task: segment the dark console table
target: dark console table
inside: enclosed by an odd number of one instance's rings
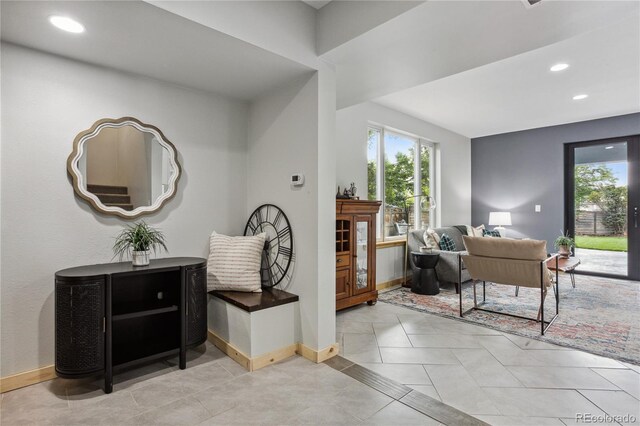
[[[439,260],[439,254],[435,253],[413,252],[411,254],[416,268],[413,273],[411,291],[418,294],[431,295],[438,295],[440,290],[435,268]]]
[[[84,266],[58,271],[55,275],[55,368],[58,376],[66,378],[77,378],[104,373],[106,394],[112,392],[114,370],[159,358],[179,355],[179,369],[186,369],[186,348],[202,344],[207,339],[207,312],[206,259],[189,257],[152,260],[149,266],[134,268],[130,262],[125,262]]]

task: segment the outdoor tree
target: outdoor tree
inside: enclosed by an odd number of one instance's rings
[[[408,207],[413,204],[413,200],[408,198],[414,194],[414,157],[413,150],[410,149],[409,155],[401,152],[396,153],[395,159],[395,163],[390,161],[385,155],[385,203],[389,205],[403,208]]]
[[[616,235],[620,235],[624,233],[627,221],[626,217],[627,203],[627,186],[616,186],[617,179],[614,175],[612,170],[605,165],[599,164],[592,165],[577,165],[575,168],[575,206],[577,210],[586,203],[592,203],[598,206],[602,212],[602,217],[603,225]]]
[[[378,173],[383,172],[384,178],[385,222],[389,220],[389,225],[399,221],[410,222],[409,215],[416,201],[413,197],[415,193],[415,147],[410,147],[405,151],[396,152],[392,157],[385,155],[384,159],[383,170],[379,171],[376,159],[370,157],[367,163],[368,183],[368,199],[379,199],[377,188]],[[426,196],[430,195],[430,164],[429,149],[420,147],[420,178],[421,188],[420,193]],[[368,152],[376,152],[379,135],[378,131],[369,128],[368,139]]]
[[[375,200],[377,197],[377,166],[376,161],[372,159],[368,161],[368,200]],[[368,150],[377,149],[377,132],[369,128],[368,133]]]
[[[605,165],[597,164],[593,165],[589,164],[583,164],[575,166],[575,207],[578,211],[582,205],[593,200],[589,200],[603,188],[615,184],[617,180],[613,174],[612,170]]]
[[[627,221],[627,187],[617,187],[613,185],[609,185],[602,188],[597,192],[590,195],[590,200],[600,207],[603,213],[602,223],[616,235],[621,235],[625,232]]]

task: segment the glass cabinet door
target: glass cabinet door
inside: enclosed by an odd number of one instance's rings
[[[369,253],[369,246],[372,238],[376,239],[374,234],[372,236],[371,221],[369,217],[357,217],[355,224],[356,235],[354,252],[355,256],[354,260],[355,272],[355,293],[369,291],[371,280],[371,265]]]

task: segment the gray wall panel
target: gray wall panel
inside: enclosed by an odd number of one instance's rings
[[[564,183],[563,175],[565,143],[585,141],[640,134],[640,113],[548,127],[472,139],[471,148],[472,186],[472,221],[474,225],[487,224],[490,211],[511,211],[513,226],[507,227],[507,237],[524,238],[547,239],[549,252],[553,250],[553,241],[564,226]],[[534,207],[537,203],[543,207],[541,213],[534,213]]]

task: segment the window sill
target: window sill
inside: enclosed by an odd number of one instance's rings
[[[407,240],[403,239],[397,239],[395,240],[377,241],[376,244],[376,249],[385,248],[399,246],[404,246]]]

